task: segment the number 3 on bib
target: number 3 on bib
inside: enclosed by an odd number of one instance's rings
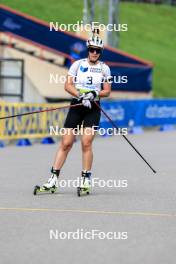
[[[91,84],[90,85],[92,84],[93,77],[87,77],[87,84]]]

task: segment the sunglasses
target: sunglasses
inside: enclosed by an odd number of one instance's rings
[[[101,54],[102,52],[102,50],[101,49],[93,48],[89,47],[91,48],[88,48],[88,51],[92,53],[96,52],[96,54]]]

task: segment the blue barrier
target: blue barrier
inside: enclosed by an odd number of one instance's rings
[[[142,127],[140,126],[136,126],[138,127],[134,127],[129,130],[129,134],[142,134],[144,131]]]
[[[0,148],[6,147],[5,146],[5,145],[3,141],[0,141]]]
[[[55,142],[52,137],[45,137],[47,138],[43,138],[41,142],[41,144],[54,144]]]
[[[174,126],[172,125],[166,125],[168,124],[161,126],[159,130],[159,131],[163,132],[176,130]]]
[[[18,141],[16,145],[17,146],[23,147],[24,146],[31,146],[32,145],[29,139],[22,139],[18,140]]]
[[[102,107],[111,118],[117,125],[119,127],[128,127],[132,129],[135,127],[144,127],[170,125],[176,125],[176,99],[146,99],[142,100],[112,100],[114,101],[106,100],[101,102]],[[100,124],[101,127],[105,127],[109,126],[109,122],[106,117],[102,113]]]

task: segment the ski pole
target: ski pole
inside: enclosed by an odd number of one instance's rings
[[[72,105],[68,105],[55,108],[52,108],[40,110],[36,111],[28,112],[20,114],[13,115],[9,116],[0,117],[0,121],[1,120],[17,117],[22,116],[35,114],[40,113],[53,111],[63,109],[70,108],[72,108],[83,105],[80,103],[78,104]]]
[[[153,168],[147,161],[143,156],[130,141],[125,135],[122,135],[123,137],[128,143],[135,151],[142,159],[148,166],[153,172],[153,173],[157,173],[156,172]],[[102,109],[96,101],[94,101],[96,105],[107,118],[110,122],[117,130],[119,129],[112,119],[108,116],[106,112]]]

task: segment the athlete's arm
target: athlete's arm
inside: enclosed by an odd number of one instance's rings
[[[104,84],[103,82],[103,88],[99,93],[99,97],[108,97],[110,95],[111,91],[111,84],[109,82],[105,82]]]
[[[75,97],[79,97],[79,93],[75,87],[74,84],[74,76],[73,78],[70,74],[69,76],[68,74],[67,79],[65,83],[65,91],[66,91],[70,94]]]
[[[66,82],[65,85],[65,91],[66,91],[70,94],[75,97],[79,97],[79,93],[75,87],[75,85],[74,81],[77,75],[78,68],[80,64],[80,60],[78,60],[73,63],[69,69]]]
[[[103,78],[104,76],[103,88],[99,93],[99,97],[108,97],[110,95],[111,91],[111,81],[112,77],[111,76],[111,72],[109,66],[108,66],[105,64],[103,64],[103,73],[104,71]]]

